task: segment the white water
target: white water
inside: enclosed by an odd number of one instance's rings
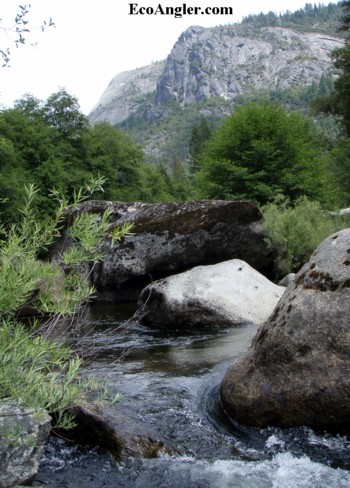
[[[110,309],[104,308],[105,315],[98,318],[99,328],[86,344],[94,343],[98,355],[90,364],[89,370],[107,380],[112,392],[121,391],[123,404],[155,435],[168,440],[177,456],[146,460],[132,459],[118,464],[107,455],[94,450],[68,446],[60,441],[53,442],[46,452],[38,479],[52,488],[98,488],[102,487],[151,488],[350,488],[350,438],[317,434],[310,429],[304,428],[282,430],[273,428],[237,430],[223,414],[218,401],[218,386],[228,365],[246,350],[256,329],[248,327],[224,331],[192,333],[156,331],[134,324],[121,334],[117,328],[119,324]],[[114,362],[126,349],[130,352],[121,363]],[[95,315],[90,320],[97,321]]]

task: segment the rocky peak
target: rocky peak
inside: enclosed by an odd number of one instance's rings
[[[270,89],[287,88],[294,84],[306,85],[320,79],[321,75],[331,69],[330,52],[336,47],[343,45],[340,39],[315,33],[301,33],[290,29],[279,27],[244,28],[240,26],[221,26],[212,28],[191,27],[182,34],[174,46],[166,61],[164,70],[157,83],[155,101],[160,104],[172,99],[184,104],[196,102],[212,97],[224,97],[228,99],[252,89]]]
[[[105,121],[109,121],[114,124],[120,123],[132,113],[137,107],[139,102],[139,98],[155,91],[157,81],[163,72],[165,63],[163,60],[137,69],[120,73],[115,76],[111,81],[95,107],[93,109],[90,115],[91,122]]]
[[[335,48],[343,46],[343,39],[319,33],[302,33],[292,29],[278,26],[268,26],[260,27],[238,24],[208,28],[193,26],[182,33],[166,60],[141,68],[119,74],[114,77],[90,115],[90,120],[94,122],[104,120],[116,125],[141,110],[151,117],[153,113],[157,115],[166,102],[174,100],[184,105],[214,97],[222,97],[228,101],[238,95],[261,89],[287,89],[293,86],[304,86],[320,79],[323,74],[332,73],[333,67],[329,54]],[[146,101],[148,110],[144,109]]]

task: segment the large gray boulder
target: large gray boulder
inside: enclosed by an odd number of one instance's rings
[[[208,326],[212,327],[221,326],[232,326],[248,323],[261,324],[268,318],[285,289],[274,284],[242,260],[234,259],[214,265],[196,267],[186,272],[168,277],[148,285],[142,292],[139,298],[138,305],[142,310],[143,322],[152,325],[171,327],[189,327]]]
[[[248,352],[231,366],[221,383],[221,400],[226,411],[236,422],[247,425],[262,427],[273,424],[283,427],[306,425],[318,429],[341,432],[350,432],[350,229],[346,229],[327,238],[320,245],[286,290],[272,315],[257,333]]]
[[[97,288],[99,297],[104,300],[135,300],[142,289],[152,281],[181,272],[194,266],[216,263],[235,258],[242,259],[264,274],[270,274],[274,256],[265,241],[266,234],[262,224],[262,214],[254,204],[244,201],[209,201],[175,202],[152,204],[93,201],[87,202],[67,213],[67,223],[79,212],[85,211],[100,214],[107,209],[113,209],[110,219],[111,227],[119,226],[125,222],[133,222],[132,235],[123,239],[112,247],[108,242],[104,245],[105,257],[101,265],[95,265],[91,274],[93,285]],[[57,258],[66,245],[71,245],[63,237],[52,250],[52,257]]]
[[[14,400],[2,400],[0,403],[0,488],[9,488],[21,484],[31,483],[34,479],[37,473],[41,455],[50,432],[51,426],[50,418],[46,411],[35,412],[31,409],[26,408],[19,406]]]

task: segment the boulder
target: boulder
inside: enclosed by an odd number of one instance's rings
[[[270,425],[285,427],[306,425],[316,429],[349,433],[350,427],[350,228],[332,235],[322,242],[308,262],[297,274],[294,281],[290,283],[272,315],[256,334],[247,353],[233,364],[226,374],[221,385],[221,401],[228,415],[238,423],[251,426],[264,427]]]
[[[111,228],[119,226],[127,221],[133,223],[132,234],[111,246],[107,241],[104,246],[105,258],[99,265],[95,265],[91,273],[92,283],[97,289],[97,298],[112,301],[135,300],[142,289],[152,281],[178,273],[197,265],[213,264],[233,258],[242,259],[264,274],[271,275],[274,257],[274,252],[269,249],[265,241],[266,233],[262,224],[262,214],[254,204],[246,201],[209,201],[175,202],[153,204],[94,201],[86,202],[66,213],[66,226],[77,213],[84,211],[101,214],[107,209],[111,209],[112,213],[110,218]],[[63,236],[51,252],[52,259],[57,259],[64,248],[72,244]]]
[[[166,447],[164,439],[158,439],[149,432],[130,408],[119,404],[115,409],[99,403],[90,402],[84,405],[78,405],[70,410],[74,417],[77,425],[74,429],[63,433],[64,437],[75,441],[81,444],[87,443],[91,445],[101,447],[107,450],[119,461],[125,461],[128,457],[151,458],[157,457],[161,453],[171,454],[170,448]]]
[[[277,283],[279,284],[277,285],[286,287],[294,280],[295,276],[295,273],[290,273],[288,274]]]
[[[234,259],[213,265],[196,267],[186,272],[168,277],[148,285],[141,293],[138,303],[143,322],[151,325],[173,327],[171,328],[183,327],[190,328],[204,326],[214,327],[221,326],[234,326],[247,323],[261,324],[268,318],[285,289],[274,284],[246,263],[238,259]]]
[[[39,465],[40,457],[49,435],[51,427],[51,421],[49,416],[46,411],[35,412],[31,409],[26,408],[19,406],[14,400],[2,400],[0,404],[0,488],[7,488],[32,482],[36,476]]]

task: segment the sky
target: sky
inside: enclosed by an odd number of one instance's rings
[[[10,67],[0,69],[0,106],[11,107],[14,101],[29,93],[42,100],[63,87],[78,99],[82,112],[87,115],[95,105],[113,77],[119,73],[147,65],[153,62],[165,59],[182,32],[192,25],[199,25],[209,27],[240,22],[244,16],[272,11],[278,14],[288,10],[294,11],[306,5],[304,0],[112,0],[29,0],[31,7],[27,19],[31,32],[26,35],[26,45],[16,48],[13,42],[15,38],[8,30],[12,25],[20,3],[18,0],[1,0],[0,11],[0,51],[10,47],[11,53]],[[233,15],[186,14],[179,18],[169,15],[155,15],[141,14],[142,8],[155,11],[160,4],[163,9],[182,6],[191,7],[232,7]],[[56,27],[46,29],[43,34],[39,28],[43,21],[48,21],[51,17]],[[130,14],[131,9],[138,13]]]

